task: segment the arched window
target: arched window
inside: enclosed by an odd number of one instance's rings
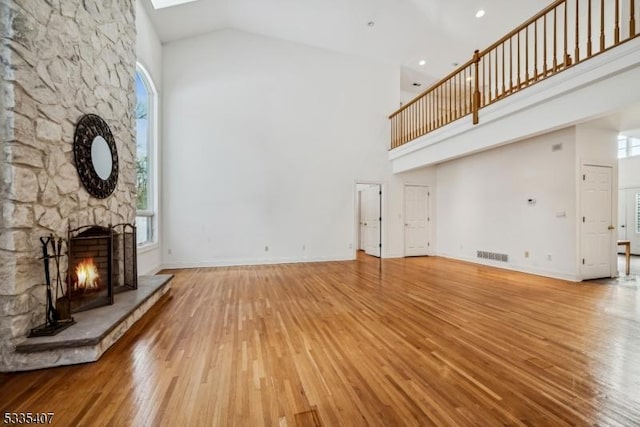
[[[136,221],[138,246],[148,245],[157,241],[157,214],[156,153],[157,127],[158,123],[157,116],[157,93],[149,74],[141,65],[137,64],[135,78],[136,106],[135,111],[136,133],[136,169],[137,207]]]

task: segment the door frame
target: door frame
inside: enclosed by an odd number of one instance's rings
[[[432,225],[433,221],[432,210],[431,186],[427,184],[417,183],[412,183],[408,182],[403,184],[402,203],[403,207],[403,257],[407,257],[406,250],[406,227],[404,224],[406,224],[406,187],[426,187],[428,195],[427,198],[428,209],[427,210],[428,221],[427,227],[428,239],[427,256],[433,256],[433,245],[431,244],[433,241]]]
[[[586,166],[611,168],[612,172],[611,187],[611,220],[612,224],[615,228],[612,233],[612,237],[610,240],[610,277],[618,277],[617,262],[618,205],[618,171],[617,162],[612,162],[605,160],[584,159],[580,161],[576,176],[576,195],[576,233],[577,237],[576,242],[576,270],[580,281],[585,280],[581,260],[583,256],[582,249],[582,242],[583,238],[582,231],[582,219],[583,214],[582,207],[582,181],[583,168]]]
[[[386,184],[384,181],[366,180],[355,180],[353,186],[353,204],[354,210],[352,216],[354,220],[353,226],[352,241],[353,242],[350,246],[352,250],[352,259],[355,260],[357,256],[358,246],[357,242],[358,236],[360,210],[358,204],[358,185],[378,185],[382,194],[380,196],[380,210],[382,219],[379,224],[380,242],[381,243],[379,260],[385,257],[386,243],[385,235],[386,229],[384,222],[386,215]]]

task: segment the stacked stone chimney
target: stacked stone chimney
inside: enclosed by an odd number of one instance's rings
[[[135,128],[133,115],[135,108],[134,76],[135,70],[135,5],[133,0],[0,0],[0,226],[0,372],[20,364],[20,356],[13,350],[16,344],[24,339],[31,328],[44,322],[45,298],[44,276],[39,237],[52,234],[66,238],[68,228],[91,224],[106,226],[111,223],[135,222]],[[106,199],[97,199],[89,195],[81,184],[74,165],[73,144],[75,125],[81,116],[88,113],[99,114],[109,125],[115,138],[119,159],[120,171],[116,191]]]

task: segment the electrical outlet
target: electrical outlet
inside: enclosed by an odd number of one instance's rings
[[[172,255],[172,250],[170,247],[167,251],[168,255]]]
[[[524,257],[527,258],[529,258],[530,254],[529,251],[525,251],[524,253]]]
[[[306,245],[303,244],[302,247],[302,251],[305,251],[306,249]]]
[[[266,244],[264,249],[266,253],[267,252],[269,251],[269,246],[267,245]]]
[[[547,259],[548,261],[552,261],[552,254],[550,253],[547,254]]]
[[[352,249],[353,248],[353,244],[351,242],[349,245],[349,249]]]

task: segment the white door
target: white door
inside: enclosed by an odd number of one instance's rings
[[[640,255],[640,188],[626,189],[626,201],[625,218],[626,240],[629,240],[631,244],[631,253],[635,255]]]
[[[581,194],[581,265],[581,273],[582,279],[589,279],[607,277],[611,277],[612,239],[618,234],[614,234],[614,228],[612,224],[612,168],[586,165],[582,169]]]
[[[429,188],[425,186],[406,185],[404,189],[405,211],[405,256],[422,256],[428,254],[429,246]]]
[[[381,212],[380,208],[381,206],[381,193],[380,186],[376,185],[372,185],[362,191],[362,197],[364,209],[364,219],[365,253],[378,257],[380,256],[381,250],[380,232]]]

